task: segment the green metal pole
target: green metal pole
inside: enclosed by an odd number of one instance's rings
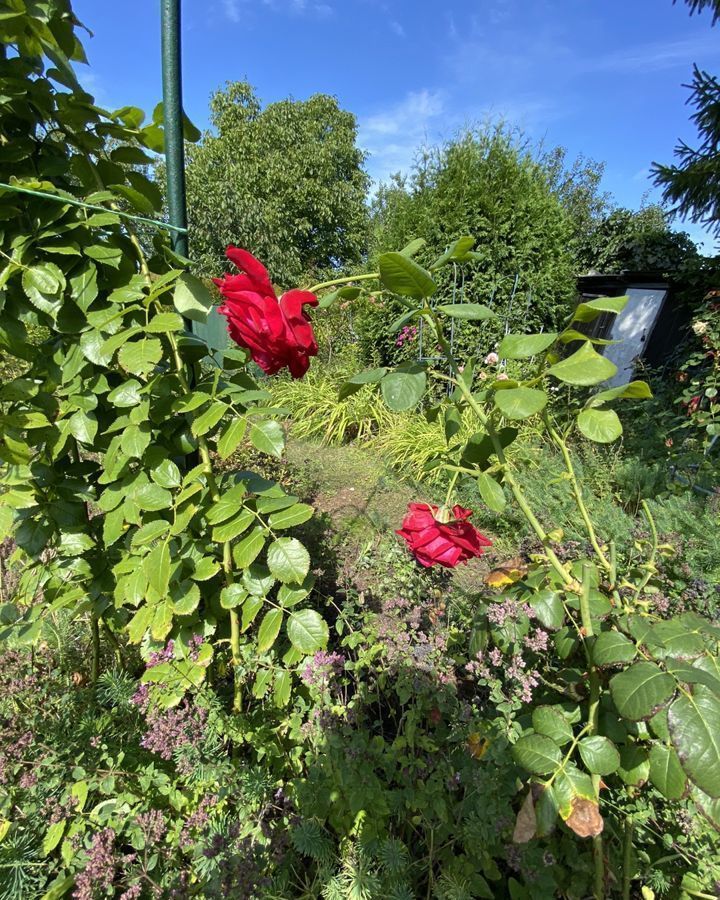
[[[187,229],[183,126],[181,51],[181,0],[161,0],[162,74],[167,192],[169,219],[171,224],[182,229]],[[188,256],[188,241],[186,233],[172,233],[172,248],[181,255]]]

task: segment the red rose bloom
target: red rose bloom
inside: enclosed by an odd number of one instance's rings
[[[278,300],[266,268],[247,251],[230,245],[225,253],[243,274],[237,275],[225,274],[222,279],[213,279],[225,300],[218,311],[227,317],[230,337],[240,346],[249,350],[252,358],[266,374],[273,375],[286,366],[294,378],[302,378],[309,368],[310,358],[318,353],[318,347],[309,318],[303,308],[305,304],[316,306],[318,301],[313,293],[301,290],[290,290]]]
[[[411,552],[419,563],[427,568],[437,564],[451,568],[472,558],[482,555],[484,549],[493,543],[478,531],[468,520],[473,512],[458,505],[452,508],[450,521],[443,522],[437,518],[438,506],[420,503],[410,503],[401,529],[396,532],[406,541]]]

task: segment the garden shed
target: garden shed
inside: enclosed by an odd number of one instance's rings
[[[629,296],[629,303],[619,315],[604,314],[593,323],[591,335],[620,342],[604,348],[604,354],[618,366],[618,372],[610,382],[614,387],[632,380],[636,359],[642,359],[648,366],[662,367],[672,354],[691,315],[690,310],[676,302],[678,286],[658,272],[644,271],[640,272],[625,272],[619,275],[589,274],[578,278],[578,292],[583,301],[605,296]]]

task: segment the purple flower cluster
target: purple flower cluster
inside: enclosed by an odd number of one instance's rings
[[[146,716],[147,730],[141,741],[141,746],[157,754],[164,760],[170,760],[175,752],[190,745],[197,747],[205,737],[208,713],[206,709],[191,704],[185,699],[180,706],[166,710],[147,708]]]
[[[418,327],[414,325],[410,326],[405,325],[401,330],[395,342],[397,347],[402,347],[404,343],[414,341],[417,336],[418,331]]]
[[[97,895],[98,891],[106,892],[111,888],[115,878],[117,861],[114,847],[115,833],[112,828],[105,828],[93,836],[91,848],[88,853],[88,859],[84,869],[76,875],[75,888],[72,895],[75,900],[93,900]]]
[[[207,795],[201,799],[197,808],[185,821],[180,836],[180,846],[185,847],[191,846],[194,843],[193,832],[201,830],[209,823],[211,810],[217,805],[218,799],[218,795]]]
[[[507,665],[502,653],[498,648],[493,648],[487,655],[482,651],[478,652],[475,659],[466,664],[465,670],[470,674],[483,681],[500,680],[510,687],[512,696],[524,703],[531,702],[533,689],[538,686],[540,677],[539,672],[534,669],[528,669],[527,664],[520,654],[514,654]]]
[[[548,646],[549,635],[544,629],[536,628],[532,634],[525,637],[524,642],[526,647],[533,652],[538,653],[547,650]]]
[[[146,669],[152,668],[165,662],[171,661],[174,657],[174,641],[170,639],[163,650],[151,652],[146,663]]]
[[[443,685],[450,685],[456,682],[453,661],[446,656],[447,642],[444,630],[439,626],[444,610],[443,605],[427,601],[416,602],[402,597],[394,597],[384,601],[376,620],[377,639],[383,646],[386,659],[391,666],[415,669],[420,674],[431,677],[433,681]]]
[[[529,604],[523,602],[519,602],[509,597],[498,603],[489,604],[486,615],[489,622],[500,627],[504,625],[507,619],[514,620],[518,619],[523,615],[530,617],[533,615],[533,611]]]
[[[317,651],[301,672],[301,679],[307,686],[312,687],[326,688],[332,679],[340,675],[344,668],[346,660],[343,655],[335,652]]]
[[[144,836],[146,846],[151,847],[160,843],[166,832],[167,827],[164,815],[160,810],[151,809],[147,812],[137,815],[136,822]]]

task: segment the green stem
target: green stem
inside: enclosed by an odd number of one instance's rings
[[[445,501],[445,507],[449,507],[451,497],[455,487],[460,471],[454,470],[448,488]]]
[[[339,285],[353,283],[353,282],[371,280],[379,278],[379,273],[369,273],[369,274],[346,276],[313,285],[306,290],[312,293],[316,293],[322,289]]]
[[[631,866],[632,860],[633,828],[633,823],[631,815],[625,818],[624,831],[623,865],[622,896],[623,900],[630,900],[631,894],[631,881],[632,875]]]
[[[567,445],[552,424],[546,411],[543,415],[546,428],[552,440],[561,451],[576,503],[590,540],[592,546],[598,558],[605,569],[610,572],[611,564],[599,544],[596,533],[588,512]]]
[[[535,533],[543,544],[547,559],[566,585],[572,584],[573,580],[550,546],[547,534],[528,503],[519,484],[512,474],[502,445],[491,421],[476,400],[458,368],[442,330],[442,326],[432,313],[425,313],[423,316],[435,333],[436,337],[454,376],[454,382],[487,431],[499,462],[506,482],[509,486],[518,505]]]
[[[90,679],[92,685],[96,685],[99,676],[100,664],[100,639],[99,618],[97,614],[93,611],[90,622],[92,647]]]
[[[598,671],[592,662],[592,656],[586,640],[594,635],[594,631],[589,602],[591,566],[585,562],[583,570],[582,590],[580,600],[580,608],[584,637],[583,641],[588,659],[589,667],[589,703],[587,724],[589,735],[597,733],[598,729],[600,698],[600,680]],[[604,853],[602,834],[593,836],[594,875],[594,892],[595,900],[603,900],[605,893],[605,876]],[[591,775],[596,801],[599,806],[600,775]]]

